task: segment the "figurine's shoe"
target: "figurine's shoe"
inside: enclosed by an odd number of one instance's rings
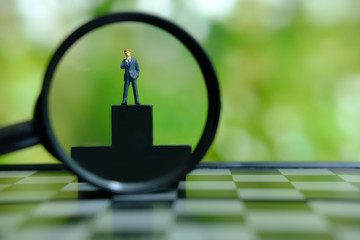
[[[135,101],[136,106],[137,105],[141,105],[139,101]]]
[[[127,105],[127,103],[126,102],[122,102],[121,105]]]

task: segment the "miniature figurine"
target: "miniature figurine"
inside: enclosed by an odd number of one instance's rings
[[[132,84],[133,92],[135,100],[135,105],[140,105],[137,88],[137,79],[139,75],[140,70],[139,67],[137,60],[133,57],[131,57],[131,51],[128,49],[124,49],[124,53],[126,57],[122,62],[120,67],[122,68],[120,69],[125,69],[124,78],[124,88],[123,99],[121,105],[127,105],[128,88],[129,88],[130,83]]]

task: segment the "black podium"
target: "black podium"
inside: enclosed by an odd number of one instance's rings
[[[183,163],[191,154],[191,145],[175,145],[153,146],[153,118],[151,105],[142,105],[140,106],[132,105],[126,106],[112,106],[112,146],[76,147],[71,147],[71,157],[84,168],[103,177],[123,182],[140,182],[149,180],[163,175],[167,173]]]

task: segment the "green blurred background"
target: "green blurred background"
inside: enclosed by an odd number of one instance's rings
[[[5,126],[32,118],[34,105],[42,84],[42,79],[49,59],[64,38],[86,21],[106,13],[120,11],[136,11],[154,14],[172,21],[182,27],[199,41],[208,53],[218,74],[222,96],[222,116],[215,141],[203,161],[357,161],[360,157],[360,3],[356,0],[231,0],[214,1],[198,0],[174,1],[160,0],[156,1],[136,0],[123,1],[47,0],[42,1],[4,0],[0,2],[0,126]],[[131,48],[134,57],[138,59],[141,70],[138,82],[140,102],[154,105],[154,144],[190,144],[194,147],[199,139],[204,126],[207,105],[205,85],[197,64],[186,49],[170,35],[146,24],[128,23],[108,26],[91,33],[73,46],[61,62],[55,76],[51,91],[50,104],[51,119],[60,141],[66,149],[75,145],[110,145],[111,141],[110,106],[121,103],[123,82],[123,73],[118,67],[124,57],[122,49]],[[46,152],[42,146],[36,146],[0,157],[0,164],[35,163],[52,163],[57,161]],[[129,103],[133,102],[131,88]]]

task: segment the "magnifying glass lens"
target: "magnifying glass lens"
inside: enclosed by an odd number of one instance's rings
[[[208,99],[205,81],[198,64],[191,54],[181,42],[167,32],[147,24],[131,22],[133,23],[113,23],[96,29],[86,34],[70,47],[58,64],[53,76],[48,97],[48,108],[50,123],[57,140],[69,159],[90,173],[105,179],[123,182],[144,182],[166,174],[173,168],[181,167],[182,162],[181,157],[182,152],[181,147],[190,146],[190,152],[196,147],[204,130],[208,108]],[[122,106],[125,82],[124,78],[125,70],[119,67],[126,57],[124,53],[124,49],[130,49],[132,58],[137,60],[140,72],[136,82],[139,101],[142,105],[135,105],[134,82],[129,83],[127,106]],[[173,153],[167,155],[166,159],[159,162],[153,157],[149,157],[145,145],[149,147],[158,146],[159,152],[149,152],[162,155],[162,151]],[[87,151],[87,155],[81,155]]]

